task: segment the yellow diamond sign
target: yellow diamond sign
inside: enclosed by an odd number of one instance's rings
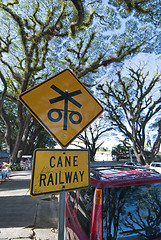
[[[30,194],[33,196],[38,196],[46,194],[49,194],[67,191],[75,189],[83,188],[87,188],[90,184],[89,169],[89,163],[88,159],[89,155],[88,150],[68,150],[46,149],[35,149],[33,156],[33,161],[32,176],[30,188]]]
[[[103,112],[103,108],[100,104],[88,90],[81,82],[69,69],[66,69],[61,72],[53,76],[19,95],[19,99],[33,115],[51,135],[62,147],[66,147],[78,136]]]

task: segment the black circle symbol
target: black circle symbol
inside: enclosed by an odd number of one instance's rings
[[[75,111],[71,111],[70,115],[69,116],[70,121],[74,124],[78,124],[81,123],[82,119],[82,116],[79,112]],[[79,118],[77,121],[73,119],[74,114],[75,116],[76,114]]]
[[[52,109],[48,112],[48,116],[49,120],[51,120],[53,122],[57,122],[61,120],[62,118],[62,114],[60,109]],[[51,114],[55,112],[58,113],[58,117],[56,118],[54,118],[50,115],[53,115]]]

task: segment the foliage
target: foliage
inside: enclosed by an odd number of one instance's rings
[[[145,21],[145,20],[151,22],[151,20],[154,24],[159,26],[161,22],[160,14],[161,16],[161,8],[159,0],[157,1],[139,0],[112,0],[111,3],[112,4],[117,7],[118,7],[121,13],[124,17],[128,17],[129,13],[131,13],[133,12],[135,16],[138,16],[140,20]]]
[[[19,163],[13,163],[11,166],[11,170],[14,171],[19,171],[23,170],[21,167]]]
[[[108,147],[99,147],[98,151],[100,151],[103,152],[101,151],[105,152],[109,151]]]
[[[97,120],[86,129],[78,138],[78,140],[81,142],[74,142],[74,144],[73,145],[81,147],[81,148],[85,148],[84,147],[89,150],[90,160],[90,161],[94,161],[95,155],[97,150],[100,149],[101,146],[104,142],[104,140],[101,140],[101,136],[102,138],[104,134],[106,134],[111,130],[113,129],[111,128],[110,128],[104,123],[104,119],[101,117],[99,117],[98,120]],[[82,147],[80,146],[83,145],[79,143],[83,143],[84,146]]]
[[[124,223],[123,223],[126,228],[130,229],[131,233],[137,233],[144,238],[149,239],[160,237],[160,227],[161,221],[160,216],[161,210],[160,197],[160,187],[156,185],[155,186],[151,185],[147,186],[143,190],[136,194],[138,198],[138,201],[137,206],[135,196],[134,198],[135,202],[132,204],[135,204],[136,208],[135,210],[135,214],[131,212],[127,212],[125,217],[124,218]]]
[[[114,188],[104,189],[106,194],[103,194],[103,214],[104,228],[103,235],[104,239],[118,239],[119,237],[130,238],[136,237],[140,239],[151,239],[160,238],[161,234],[160,232],[161,220],[160,216],[161,210],[161,206],[160,202],[161,198],[160,191],[160,186],[157,184],[147,184],[149,185],[135,186],[118,188]]]
[[[127,140],[126,139],[122,141],[120,141],[121,143],[117,145],[118,146],[112,148],[112,155],[114,159],[115,157],[118,162],[121,158],[129,158],[130,160],[130,154],[133,154],[133,148]]]
[[[125,213],[124,212],[124,207],[126,198],[126,194],[129,188],[130,187],[124,187],[122,188],[105,188],[104,191],[105,192],[103,198],[103,219],[104,223],[106,223],[104,232],[103,233],[103,237],[104,235],[105,239],[117,239],[118,229],[121,214]]]
[[[138,68],[137,70],[130,68],[128,77],[122,77],[120,72],[116,75],[118,76],[117,80],[107,81],[105,86],[103,85],[99,85],[98,88],[101,92],[103,96],[103,100],[100,101],[105,104],[105,108],[108,114],[109,119],[111,120],[111,124],[121,131],[133,144],[134,152],[138,161],[144,164],[148,163],[144,150],[146,138],[146,130],[150,121],[154,121],[157,116],[161,113],[161,99],[160,90],[161,74],[156,73],[151,79],[149,76],[149,72],[143,74],[143,68]],[[160,121],[159,120],[158,129],[158,133],[154,143],[151,150],[151,161],[153,161],[154,157],[157,153],[159,151],[161,135]]]
[[[1,20],[0,29],[1,33],[0,40],[0,77],[1,81],[0,100],[0,145],[5,147],[12,155],[12,162],[19,161],[19,156],[25,151],[31,151],[31,147],[26,147],[37,141],[36,146],[43,145],[40,141],[42,139],[39,135],[41,127],[33,119],[31,115],[22,105],[18,100],[19,94],[63,69],[68,67],[76,73],[88,87],[93,86],[97,83],[96,79],[105,74],[109,65],[113,66],[123,62],[123,60],[136,54],[141,51],[146,52],[159,52],[159,47],[158,34],[159,30],[158,25],[158,0],[153,0],[153,8],[150,13],[151,18],[145,18],[146,13],[136,14],[131,14],[135,7],[125,15],[122,10],[127,7],[119,3],[116,8],[117,1],[86,1],[40,0],[30,0],[27,2],[20,0],[14,0],[10,2],[0,2],[1,16]],[[48,145],[48,139],[44,134],[44,146]]]

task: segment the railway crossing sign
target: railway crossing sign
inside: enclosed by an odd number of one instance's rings
[[[62,147],[66,147],[78,136],[103,112],[103,108],[99,102],[95,98],[83,84],[69,69],[66,69],[61,72],[53,76],[46,80],[31,88],[19,95],[19,99],[25,106],[50,134]]]
[[[30,187],[30,192],[31,196],[38,196],[46,194],[58,193],[81,188],[85,188],[89,187],[90,182],[88,154],[89,155],[88,150],[82,150],[78,149],[76,150],[72,149],[68,150],[59,149],[35,149],[33,156],[33,160],[32,177]]]

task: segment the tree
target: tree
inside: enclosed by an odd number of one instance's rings
[[[123,214],[125,206],[125,198],[128,191],[129,187],[123,187],[121,188],[105,188],[104,191],[103,199],[104,203],[103,214],[103,222],[105,223],[103,235],[105,239],[117,239],[119,227],[120,220],[121,214]]]
[[[159,238],[161,237],[160,230],[161,220],[160,216],[161,210],[160,197],[161,199],[160,192],[160,187],[156,184],[154,185],[142,186],[142,190],[141,188],[140,191],[135,191],[135,194],[131,194],[132,198],[130,200],[130,206],[135,206],[135,209],[131,212],[126,208],[124,215],[123,221],[122,222],[125,228],[126,233],[128,232],[132,234],[137,233],[145,239],[152,239]],[[129,198],[129,195],[127,195],[127,198]]]
[[[76,73],[79,78],[88,86],[95,85],[97,77],[100,77],[100,73],[105,75],[107,66],[120,63],[126,58],[138,53],[139,51],[152,52],[159,48],[155,41],[157,39],[159,30],[153,19],[144,19],[144,16],[135,15],[135,17],[130,13],[129,17],[124,15],[114,6],[108,1],[105,6],[99,1],[87,1],[74,0],[70,1],[40,0],[30,0],[27,5],[24,1],[14,0],[6,3],[0,2],[1,16],[1,22],[0,29],[1,33],[0,40],[0,77],[2,84],[0,94],[0,124],[2,127],[0,140],[3,138],[3,144],[12,155],[12,161],[19,161],[17,157],[19,151],[23,154],[25,144],[32,139],[32,143],[39,133],[38,126],[31,116],[18,101],[18,95],[22,92],[61,70],[68,67]],[[121,26],[123,20],[127,20],[123,32]],[[158,0],[154,0],[154,5],[158,8]],[[155,17],[156,13],[153,8],[151,15]],[[14,111],[7,109],[12,104]],[[137,25],[138,21],[140,21],[141,25]],[[115,29],[117,34],[113,33]]]
[[[132,155],[131,155],[133,151],[133,149],[129,142],[125,139],[126,140],[120,141],[121,143],[117,145],[118,146],[112,148],[112,155],[115,159],[116,158],[117,161],[119,161],[119,159],[124,158],[128,158],[126,157],[130,158],[131,161],[132,159]]]
[[[140,67],[136,70],[129,68],[129,77],[122,77],[119,71],[117,75],[118,77],[116,81],[107,81],[105,86],[100,84],[98,88],[102,93],[104,100],[106,97],[106,101],[101,100],[105,105],[105,109],[112,124],[130,140],[132,141],[133,147],[134,152],[138,162],[145,164],[149,164],[154,159],[147,159],[144,149],[146,140],[146,134],[149,123],[155,119],[153,118],[161,113],[161,99],[160,90],[161,74],[156,73],[152,78],[148,77],[149,73],[148,71],[146,74],[143,71],[143,67]],[[158,134],[151,150],[152,155],[155,156],[160,145],[161,133],[159,128]]]
[[[157,132],[158,133],[154,134],[154,142],[153,140],[152,142],[150,138],[150,144],[151,143],[153,142],[153,146],[152,143],[151,146],[150,159],[154,159],[155,157],[158,153],[160,148],[161,138],[161,123],[160,116],[158,120],[158,118],[154,120],[156,121],[152,124],[153,126],[152,130],[154,130],[154,132],[157,128]],[[149,137],[152,138],[152,137],[153,136]]]
[[[89,150],[90,160],[90,161],[94,161],[95,156],[96,152],[104,142],[104,140],[103,139],[100,143],[101,138],[105,133],[106,135],[108,131],[112,130],[112,128],[109,128],[106,123],[105,125],[104,119],[100,118],[88,127],[78,138],[85,146],[85,148]],[[75,141],[73,145],[81,147],[81,144],[76,142]],[[82,148],[84,148],[83,146]]]
[[[47,2],[31,1],[30,4],[23,6],[24,2],[19,2],[15,0],[15,1],[5,4],[1,2],[0,7],[2,10],[1,16],[2,14],[3,18],[1,22],[2,32],[3,33],[0,38],[0,51],[1,59],[0,57],[1,65],[5,71],[0,71],[0,77],[4,87],[1,96],[0,108],[1,124],[4,130],[2,132],[8,152],[12,153],[12,162],[16,161],[20,152],[25,151],[28,139],[30,137],[30,146],[34,142],[42,127],[35,122],[30,114],[22,107],[21,103],[17,101],[18,94],[35,85],[39,80],[45,76],[47,77],[48,73],[44,71],[47,57],[50,50],[50,43],[53,38],[64,38],[68,36],[69,26],[66,21],[68,16],[72,14],[66,11],[67,5],[63,0],[61,4],[56,2],[54,5],[52,1]],[[10,113],[8,109],[10,101],[16,104],[16,108],[11,120]],[[77,24],[71,24],[74,33],[74,28]]]

